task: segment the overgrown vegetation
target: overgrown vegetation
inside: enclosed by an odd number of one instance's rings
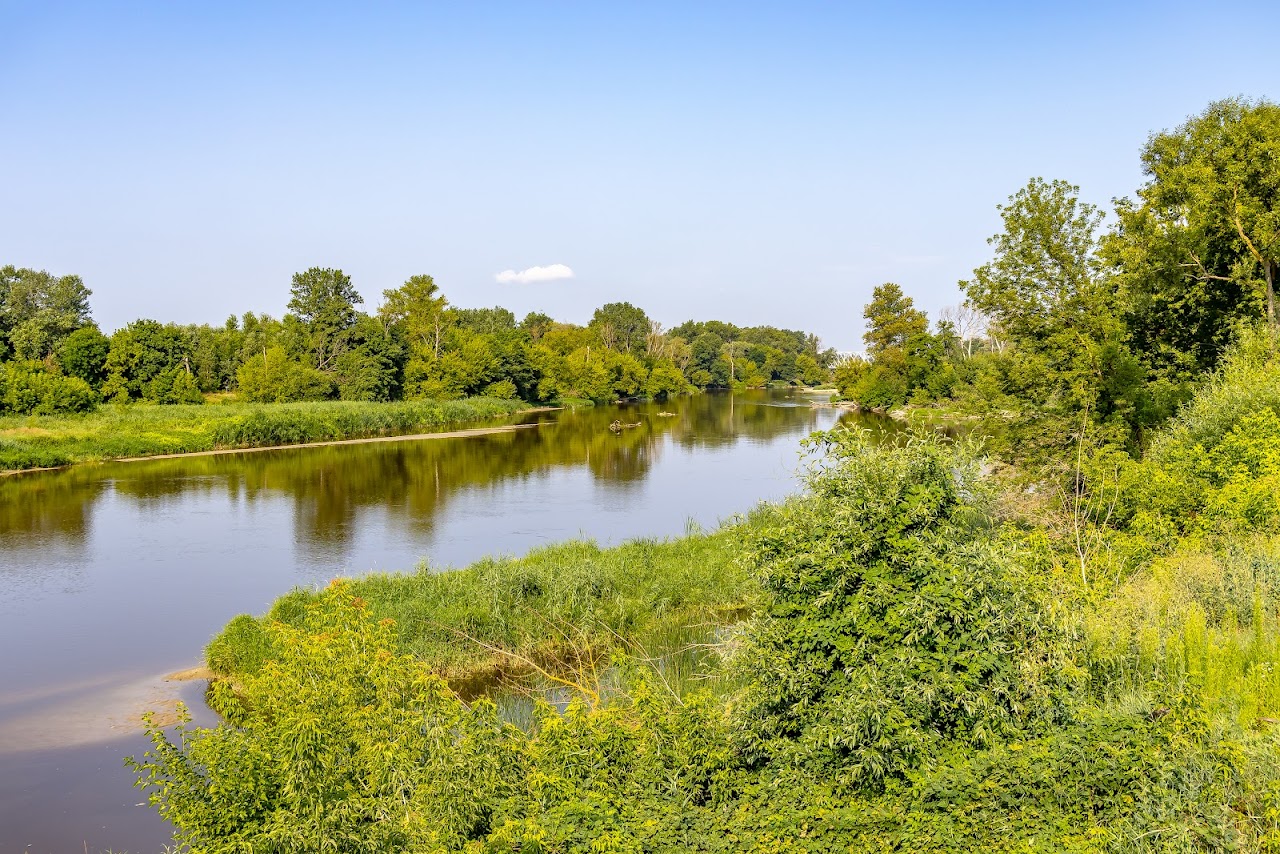
[[[572,544],[440,575],[381,576],[284,597],[266,618],[239,617],[209,647],[209,661],[225,676],[210,700],[226,721],[214,729],[151,730],[154,750],[133,765],[184,850],[1280,852],[1280,335],[1273,300],[1277,226],[1273,145],[1280,135],[1273,105],[1229,101],[1214,105],[1174,133],[1153,136],[1144,157],[1152,177],[1119,229],[1098,241],[1099,212],[1078,200],[1075,187],[1035,180],[1004,208],[994,259],[964,285],[973,307],[990,314],[986,354],[970,349],[973,337],[945,330],[941,350],[923,317],[897,287],[883,286],[871,305],[873,361],[843,365],[836,378],[866,390],[927,398],[947,375],[948,404],[983,418],[984,445],[921,432],[881,443],[844,428],[812,438],[804,492],[726,528],[668,543]],[[554,688],[517,721],[464,677],[532,673]],[[1176,316],[1179,294],[1202,309],[1194,329],[1136,334],[1139,318]],[[694,636],[706,679],[670,679],[668,665]]]
[[[1148,505],[1155,478],[1197,476],[1179,454],[1192,447],[1210,460],[1270,460],[1280,375],[1275,338],[1262,332],[1243,341],[1145,460],[1117,463],[1120,450],[1096,449],[1081,458],[1083,493],[1025,492],[1026,474],[994,474],[972,447],[925,434],[882,446],[848,430],[818,436],[805,493],[719,531],[666,543],[638,542],[605,551],[579,542],[452,572],[374,577],[284,597],[264,619],[239,618],[209,647],[210,664],[233,679],[215,687],[212,700],[228,721],[214,730],[153,731],[157,751],[137,767],[191,850],[231,851],[251,842],[300,852],[324,838],[345,849],[565,851],[587,850],[1264,851],[1279,848],[1280,548],[1273,534],[1280,508],[1262,503],[1244,517],[1220,493],[1236,488],[1209,468],[1193,514]],[[754,614],[730,635],[707,633],[706,679],[673,684],[647,662],[661,655],[662,625],[729,622],[726,607]],[[541,672],[558,686],[559,705],[543,702],[517,727],[474,690],[464,674]]]
[[[397,647],[413,654],[439,674],[463,683],[485,681],[506,670],[522,671],[522,659],[547,665],[580,652],[584,646],[607,648],[624,637],[643,646],[672,625],[702,624],[713,626],[747,610],[758,593],[736,556],[742,530],[755,523],[747,521],[709,533],[694,533],[672,542],[636,541],[605,550],[590,542],[571,542],[536,550],[521,558],[488,558],[464,569],[444,572],[425,566],[414,574],[372,575],[345,583],[351,594],[366,602],[373,617],[392,620]],[[277,621],[301,627],[309,609],[326,594],[299,589],[281,598],[265,618],[237,617],[205,650],[212,671],[233,678],[259,672],[262,662],[279,651],[270,646],[268,626]]]
[[[1276,329],[1275,284],[1280,255],[1280,105],[1231,98],[1215,103],[1173,130],[1151,135],[1140,156],[1147,179],[1132,199],[1119,199],[1107,227],[1103,210],[1082,200],[1079,188],[1066,181],[1034,178],[999,207],[1003,229],[989,239],[993,257],[960,284],[966,303],[944,311],[931,331],[927,318],[895,283],[879,285],[865,310],[867,356],[845,360],[834,368],[840,394],[867,407],[937,406],[980,424],[992,451],[1006,460],[1040,465],[1069,457],[1083,427],[1097,441],[1121,445],[1135,455],[1142,453],[1152,432],[1186,402],[1203,376],[1214,369],[1239,330],[1261,321]]]
[[[479,398],[453,401],[411,401],[383,404],[334,401],[272,405],[231,403],[213,406],[105,406],[85,415],[40,415],[0,417],[0,470],[16,470],[88,461],[236,448],[248,448],[408,433],[455,422],[474,421],[510,414],[528,407],[518,401]]]

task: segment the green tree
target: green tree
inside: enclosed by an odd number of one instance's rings
[[[89,298],[91,291],[85,287],[79,275],[54,276],[47,272],[9,266],[0,269],[0,329],[14,358],[26,360],[50,360],[67,337],[74,331],[90,322]]]
[[[337,358],[334,371],[339,397],[344,400],[375,401],[387,401],[397,396],[400,389],[399,369],[402,361],[403,349],[389,328],[377,319],[361,313],[350,332],[348,349]]]
[[[662,360],[654,364],[645,383],[645,393],[651,398],[665,398],[676,395],[685,394],[690,391],[690,384],[678,367],[670,361]]]
[[[973,306],[997,320],[1006,333],[1022,344],[1047,340],[1066,331],[1087,332],[1116,316],[1116,300],[1110,284],[1103,278],[1096,252],[1102,214],[1095,206],[1079,201],[1079,188],[1061,180],[1048,182],[1036,177],[999,208],[1005,229],[987,241],[994,249],[995,259],[974,270],[973,278],[959,284]]]
[[[110,347],[110,339],[101,332],[96,325],[90,324],[82,327],[70,334],[62,343],[57,354],[57,360],[64,373],[83,380],[95,389],[100,388],[106,377],[106,362]]]
[[[696,385],[726,387],[730,382],[728,362],[723,358],[724,339],[713,332],[704,332],[691,342],[690,379]]]
[[[398,288],[383,290],[384,302],[379,309],[379,316],[386,322],[402,328],[406,336],[412,358],[438,358],[442,347],[445,328],[444,313],[449,304],[430,275],[414,275]]]
[[[528,334],[533,342],[537,342],[556,322],[547,314],[540,312],[529,312],[520,323],[520,328]]]
[[[514,315],[510,310],[500,307],[485,308],[454,309],[453,316],[456,324],[477,333],[492,334],[510,331],[516,329],[516,323]]]
[[[1197,373],[1214,367],[1240,320],[1263,317],[1276,325],[1275,281],[1280,262],[1280,106],[1267,102],[1230,99],[1216,102],[1174,130],[1152,135],[1141,155],[1147,181],[1138,192],[1138,203],[1123,199],[1117,207],[1119,226],[1106,245],[1107,259],[1119,269],[1119,279],[1128,298],[1128,321],[1136,345],[1165,371]]]
[[[248,401],[281,403],[308,400],[323,400],[332,396],[334,388],[333,380],[327,375],[307,365],[290,358],[282,346],[275,345],[247,358],[237,371],[237,383],[240,395]]]
[[[647,339],[651,329],[651,321],[643,310],[627,302],[605,304],[595,311],[588,326],[600,336],[602,342],[607,348],[632,355],[644,355],[646,351]]]
[[[103,397],[116,403],[126,403],[132,400],[145,399],[160,403],[199,402],[198,388],[190,375],[191,343],[184,331],[178,327],[144,319],[136,321],[113,333],[105,366],[107,377],[102,390]],[[186,373],[190,382],[177,378],[176,373]]]
[[[357,321],[356,305],[361,304],[364,299],[355,291],[350,278],[340,270],[314,267],[293,276],[289,309],[305,328],[306,344],[312,366],[321,371],[330,371],[335,368],[337,359],[348,348],[350,331]]]
[[[1014,344],[1001,369],[1004,390],[1022,403],[1018,420],[1011,422],[994,412],[990,428],[1007,436],[1009,448],[1033,455],[1056,453],[1078,438],[1085,422],[1107,427],[1106,440],[1135,442],[1142,423],[1145,373],[1138,359],[1129,351],[1115,283],[1105,274],[1098,254],[1098,229],[1102,216],[1096,207],[1079,201],[1078,188],[1063,181],[1048,182],[1036,177],[999,208],[1005,229],[988,241],[995,249],[993,260],[976,269],[972,279],[959,283],[971,305],[990,316]]]
[[[874,288],[872,300],[864,308],[866,327],[863,337],[869,355],[874,358],[889,348],[904,349],[910,338],[927,332],[928,322],[925,313],[915,308],[911,298],[904,295],[900,287],[893,283],[884,283]]]
[[[802,353],[794,358],[794,372],[793,376],[805,385],[814,386],[821,385],[829,381],[829,374],[819,366],[815,359],[807,354]],[[791,377],[782,376],[781,379],[790,379]]]

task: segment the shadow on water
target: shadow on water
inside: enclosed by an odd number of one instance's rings
[[[608,543],[634,536],[678,536],[691,518],[704,526],[793,491],[799,441],[810,432],[841,423],[876,425],[877,419],[808,406],[808,399],[782,392],[707,394],[667,401],[529,414],[518,417],[539,427],[468,438],[338,446],[85,466],[0,479],[0,650],[0,684],[13,703],[0,705],[0,851],[157,850],[159,821],[149,809],[133,807],[141,798],[118,763],[135,749],[136,734],[115,732],[98,739],[105,711],[97,712],[88,688],[108,674],[120,685],[144,684],[158,674],[195,666],[206,640],[236,613],[265,611],[274,598],[296,585],[316,585],[338,574],[410,569],[423,558],[435,566],[461,565],[491,553],[517,553],[567,537],[586,536]],[[35,751],[26,725],[42,716],[65,737]],[[607,426],[615,420],[640,426],[613,432]]]

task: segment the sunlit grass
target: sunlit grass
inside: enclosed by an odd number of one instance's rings
[[[747,520],[708,533],[697,531],[675,540],[635,540],[607,549],[589,541],[574,541],[535,550],[520,558],[486,558],[465,568],[447,571],[425,566],[410,574],[375,574],[351,582],[354,594],[368,602],[375,617],[393,619],[399,647],[451,679],[462,693],[474,694],[505,678],[518,679],[542,667],[572,670],[587,655],[614,650],[652,669],[677,694],[686,693],[711,670],[712,646],[724,638],[721,627],[747,617],[759,592],[737,553]],[[264,644],[259,622],[240,616],[210,643],[205,656],[213,671],[228,676],[254,671],[271,652]],[[279,599],[266,617],[298,625],[317,592],[299,589]]]
[[[1218,552],[1197,549],[1180,551],[1158,561],[1123,584],[1085,620],[1086,649],[1100,690],[1111,696],[1132,695],[1163,697],[1191,689],[1200,696],[1208,709],[1233,719],[1245,729],[1280,725],[1280,539],[1260,537]]]
[[[520,401],[474,398],[454,401],[412,401],[377,403],[335,401],[280,404],[223,403],[214,405],[107,405],[85,415],[41,416],[9,416],[0,418],[0,471],[64,465],[79,462],[236,448],[246,448],[410,433],[447,424],[496,417],[528,408]]]

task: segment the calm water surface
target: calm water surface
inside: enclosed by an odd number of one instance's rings
[[[760,392],[523,416],[539,426],[510,433],[464,438],[343,446],[90,466],[0,480],[0,852],[160,851],[169,829],[143,801],[121,759],[147,749],[136,724],[139,713],[184,699],[208,719],[200,699],[203,683],[164,682],[163,675],[199,664],[202,646],[232,615],[261,612],[289,588],[376,570],[412,570],[422,559],[437,567],[462,565],[490,553],[515,553],[580,535],[611,544],[634,536],[679,536],[691,521],[706,526],[795,490],[799,442],[808,433],[857,416],[809,406],[809,398]],[[614,435],[606,426],[615,419],[641,425]]]

